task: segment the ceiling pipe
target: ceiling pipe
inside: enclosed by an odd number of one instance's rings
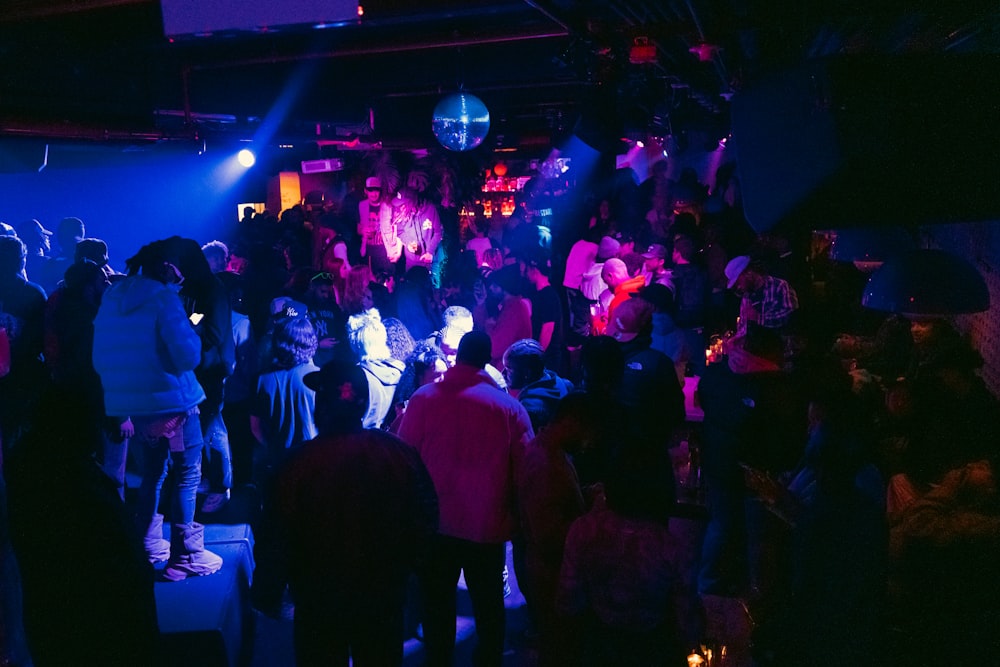
[[[6,121],[0,121],[0,137],[35,138],[104,142],[118,141],[153,142],[168,140],[184,140],[191,139],[190,134],[179,134],[175,135],[157,131],[139,130],[129,130],[73,124]]]
[[[194,71],[203,71],[255,65],[274,64],[307,60],[329,59],[345,57],[400,53],[426,50],[510,43],[531,40],[560,38],[568,35],[568,31],[545,31],[508,35],[499,35],[490,37],[476,36],[471,37],[355,48],[333,51],[275,56],[266,56],[192,66]]]
[[[515,82],[482,86],[477,84],[476,92],[490,92],[510,90],[545,89],[567,87],[584,87],[590,85],[583,82],[575,81],[546,81],[533,83],[521,83]],[[441,91],[440,87],[432,87],[419,90],[395,93],[391,93],[381,96],[382,99],[390,99],[407,98],[440,95]]]
[[[6,6],[0,16],[0,23],[11,23],[19,21],[48,18],[110,8],[159,4],[154,0],[77,0],[71,4],[53,4],[37,6],[30,0],[14,7]]]

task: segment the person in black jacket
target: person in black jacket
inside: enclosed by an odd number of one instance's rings
[[[22,577],[24,623],[34,664],[40,667],[75,664],[130,667],[156,664],[158,627],[154,591],[154,570],[147,561],[141,537],[113,481],[95,464],[94,453],[102,445],[101,426],[103,415],[95,412],[90,398],[68,388],[57,388],[44,395],[39,404],[39,417],[9,460],[7,470],[11,534]]]
[[[180,291],[180,296],[202,342],[202,359],[194,374],[205,391],[206,399],[199,407],[199,415],[205,446],[209,492],[202,507],[202,512],[213,512],[222,508],[229,499],[232,482],[231,450],[228,433],[222,414],[225,381],[233,372],[235,365],[235,343],[232,327],[232,313],[228,292],[219,279],[214,275],[202,249],[196,241],[174,236],[164,242],[175,249],[181,263],[179,267],[185,278]]]
[[[573,390],[573,384],[545,366],[545,351],[536,339],[529,339],[516,340],[504,353],[504,376],[507,381],[509,393],[517,398],[527,411],[533,428],[536,433],[549,423],[559,401]]]
[[[747,334],[730,340],[725,363],[709,364],[699,382],[698,397],[703,410],[701,461],[710,518],[704,538],[698,588],[702,594],[730,594],[746,591],[747,586],[757,586],[755,535],[748,535],[746,493],[742,464],[768,474],[791,470],[801,457],[806,439],[806,404],[791,375],[784,370],[782,341],[775,331],[750,323]]]
[[[643,299],[632,298],[625,301],[614,311],[612,319],[608,324],[608,333],[620,343],[625,359],[625,367],[621,390],[621,400],[631,408],[638,425],[649,435],[662,442],[668,441],[674,429],[685,421],[685,413],[683,391],[678,378],[673,360],[665,354],[652,348],[652,320],[653,306]]]
[[[264,611],[275,611],[286,581],[295,604],[295,650],[297,665],[347,665],[350,654],[356,664],[397,665],[402,663],[403,609],[406,579],[438,528],[438,502],[433,483],[417,451],[391,434],[361,427],[368,405],[368,377],[359,366],[334,360],[304,377],[307,385],[316,392],[316,425],[320,435],[297,449],[277,475],[272,505],[264,509],[266,518],[258,537],[254,603]]]

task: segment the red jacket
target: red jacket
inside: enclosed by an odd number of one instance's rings
[[[601,335],[606,332],[607,323],[612,321],[613,314],[618,305],[637,294],[639,290],[645,286],[645,279],[641,274],[625,281],[612,290],[614,295],[608,307],[606,315],[602,318],[601,324],[596,334]]]

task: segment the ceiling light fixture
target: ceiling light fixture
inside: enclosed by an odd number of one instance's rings
[[[701,43],[693,47],[689,48],[689,52],[696,55],[700,62],[709,62],[713,60],[715,55],[719,50],[718,46],[706,43]]]

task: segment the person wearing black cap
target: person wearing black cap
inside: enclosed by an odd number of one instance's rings
[[[560,400],[573,391],[573,384],[557,374],[547,366],[542,348],[535,339],[523,339],[512,344],[504,354],[505,371],[504,375],[507,380],[508,390],[527,410],[531,419],[533,428],[537,431],[548,424]]]
[[[347,665],[349,656],[359,665],[401,665],[403,653],[403,604],[407,577],[438,527],[437,497],[430,477],[417,451],[391,434],[361,427],[368,405],[368,381],[363,369],[351,363],[335,360],[304,376],[303,382],[316,393],[315,423],[320,435],[297,449],[277,474],[272,504],[265,508],[266,519],[259,534],[254,589],[255,604],[265,611],[274,611],[287,582],[295,605],[294,634],[296,665]]]
[[[474,657],[474,664],[497,667],[501,664],[504,639],[503,569],[505,562],[505,543],[512,538],[516,521],[514,513],[514,474],[534,433],[526,410],[516,399],[499,390],[484,368],[491,357],[491,341],[485,333],[473,330],[461,339],[455,366],[447,371],[440,382],[424,385],[411,396],[399,430],[400,437],[415,448],[426,465],[439,495],[440,526],[425,567],[419,574],[425,605],[424,634],[428,665],[451,665],[455,646],[456,585],[462,569],[473,604],[478,642]]]
[[[665,267],[667,256],[667,249],[663,244],[655,243],[649,246],[643,256],[643,267],[641,273],[647,286],[653,284],[661,284],[673,289],[672,274],[670,270]]]
[[[78,262],[83,261],[90,261],[98,265],[108,278],[109,277],[118,273],[110,266],[109,261],[108,246],[104,240],[96,238],[84,238],[76,244],[74,256],[74,261]]]

